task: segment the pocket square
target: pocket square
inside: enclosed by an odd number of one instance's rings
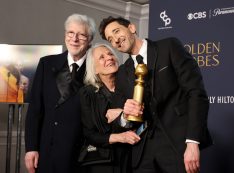
[[[169,67],[167,66],[163,67],[162,68],[157,71],[160,72],[166,69],[167,68]]]

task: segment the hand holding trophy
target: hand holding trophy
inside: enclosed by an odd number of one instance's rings
[[[133,98],[134,100],[141,104],[143,100],[144,86],[144,77],[148,72],[148,70],[146,64],[138,64],[135,70],[135,74],[137,77],[137,79],[135,81],[135,85],[134,89]],[[140,116],[129,115],[126,119],[130,121],[143,122],[143,118],[144,117]]]

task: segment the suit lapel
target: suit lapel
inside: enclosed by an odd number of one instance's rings
[[[63,53],[57,56],[59,57],[56,59],[56,63],[53,65],[52,70],[55,76],[56,84],[58,90],[60,94],[60,96],[57,103],[57,106],[63,103],[69,96],[70,95],[69,90],[69,84],[71,81],[71,77],[68,65],[67,58],[67,53],[68,53],[67,51]]]
[[[133,93],[135,80],[135,70],[134,63],[130,55],[128,59],[125,63],[125,67],[127,75],[127,79],[129,84],[128,86],[130,86],[130,93]]]
[[[157,60],[157,54],[156,49],[154,44],[153,46],[153,43],[149,40],[147,40],[148,44],[147,49],[147,64],[148,70],[155,70],[155,68]]]
[[[56,64],[52,67],[52,71],[53,71],[55,75],[56,83],[58,90],[60,94],[60,98],[58,99],[57,106],[61,105],[63,103],[76,93],[81,86],[83,86],[83,78],[85,71],[85,61],[83,64],[80,68],[76,74],[76,80],[72,81],[71,75],[68,64],[67,57],[68,52],[66,51],[58,57]]]
[[[156,79],[157,66],[158,58],[158,52],[156,51],[157,47],[156,46],[152,41],[148,40],[147,39],[148,44],[147,51],[147,66],[149,71],[148,76],[149,80],[150,79],[149,83],[150,81],[150,87],[152,96],[155,96],[155,88],[157,84],[158,79]],[[158,86],[157,89],[159,89]]]

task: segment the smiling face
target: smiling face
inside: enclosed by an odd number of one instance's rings
[[[86,25],[82,24],[83,23],[72,22],[67,25],[65,33],[65,43],[68,50],[74,60],[77,60],[84,56],[89,46],[89,43],[90,41]]]
[[[136,41],[135,36],[136,30],[135,25],[131,24],[127,27],[118,23],[119,22],[114,21],[114,22],[109,23],[106,27],[104,32],[105,34],[106,39],[110,42],[112,46],[121,52],[126,53],[131,53]]]
[[[109,75],[113,75],[118,69],[118,61],[117,59],[112,52],[108,48],[104,46],[99,46],[101,47],[98,47],[93,50],[93,54],[95,67],[95,73],[98,74],[101,79],[102,79],[102,77]]]

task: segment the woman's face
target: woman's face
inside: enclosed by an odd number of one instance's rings
[[[112,50],[110,50],[104,46],[100,46],[100,47],[95,48],[93,52],[95,67],[95,73],[99,75],[100,77],[108,75],[113,74],[118,70],[118,63],[117,59],[111,51]]]

